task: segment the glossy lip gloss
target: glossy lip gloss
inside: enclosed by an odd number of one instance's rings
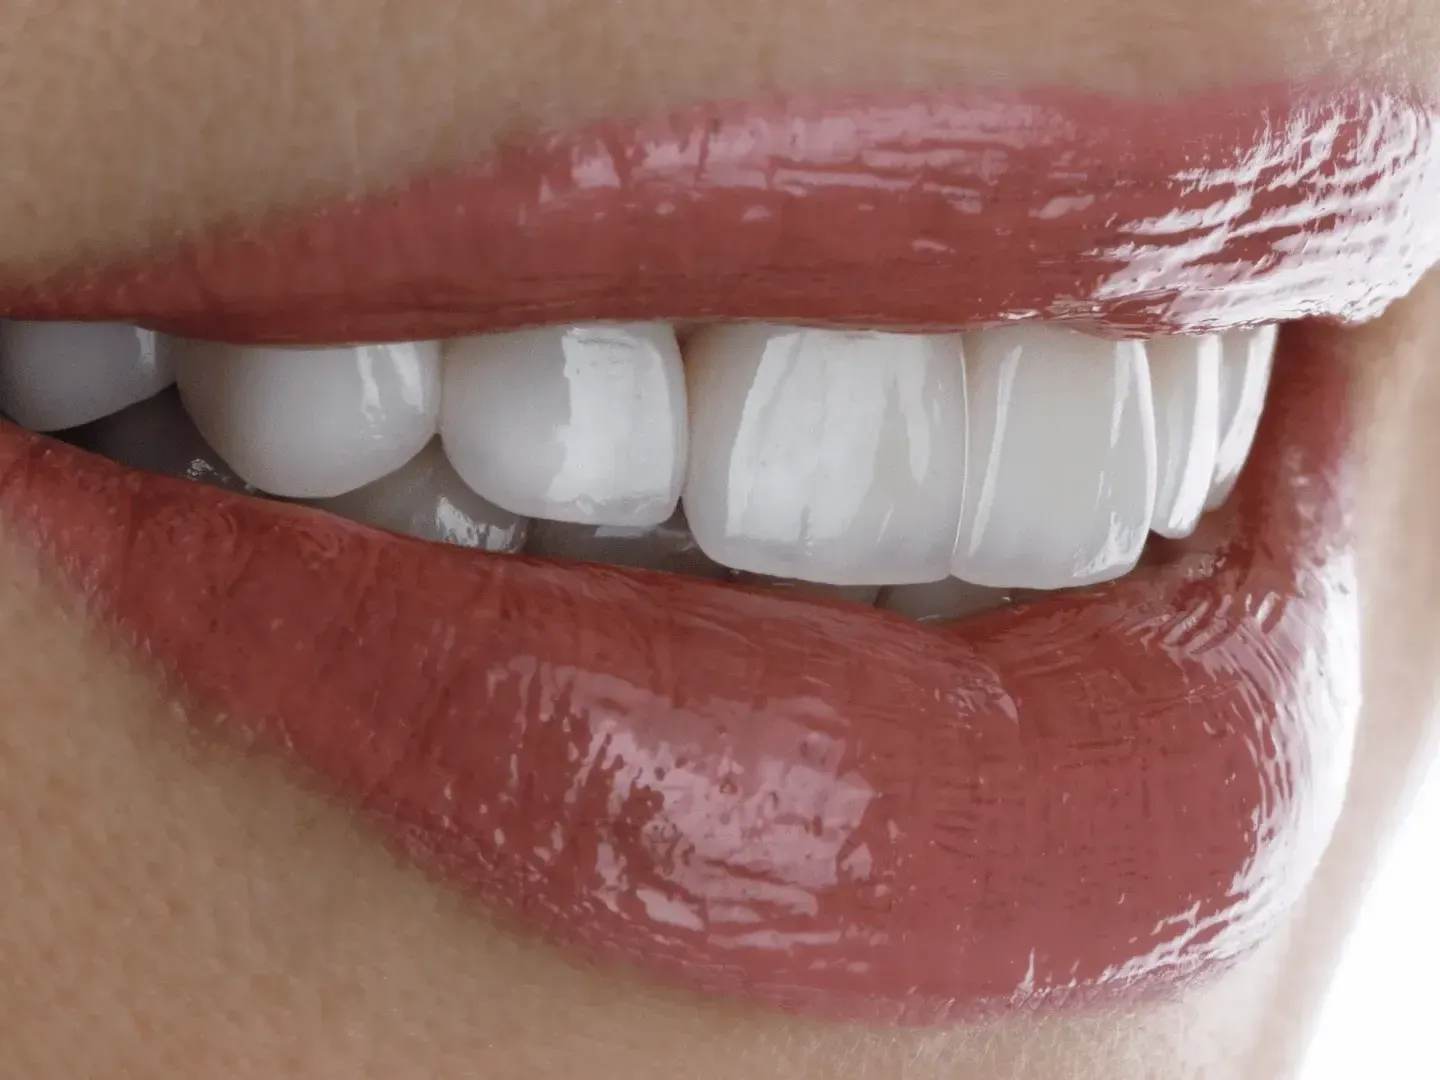
[[[322,785],[361,805],[393,843],[432,870],[583,956],[630,963],[682,985],[832,1017],[912,1023],[1172,988],[1240,958],[1282,919],[1322,853],[1343,793],[1358,698],[1358,641],[1346,473],[1346,377],[1316,325],[1282,333],[1272,398],[1252,459],[1206,553],[1097,588],[935,629],[875,611],[648,573],[460,551],[384,534],[301,508],[147,476],[0,424],[0,527],[28,543],[205,717],[296,760]],[[1397,99],[1338,99],[1326,115],[1303,95],[1276,113],[1264,95],[1236,96],[1221,123],[1213,101],[1156,108],[1036,98],[1033,125],[984,95],[966,99],[696,111],[621,137],[610,128],[503,154],[471,176],[282,224],[266,237],[218,236],[149,269],[104,271],[10,294],[11,314],[137,318],[229,337],[318,340],[577,317],[698,315],[839,316],[858,323],[972,324],[1023,313],[1097,320],[1120,333],[1231,325],[1306,311],[1359,316],[1405,288],[1432,247],[1440,214],[1425,114]],[[700,249],[724,217],[736,233],[709,264]],[[968,206],[978,190],[982,209],[1011,192],[986,231]],[[937,118],[969,133],[963,146],[933,139]],[[943,272],[984,287],[960,294],[924,276]],[[502,257],[484,271],[470,245],[485,237]],[[1098,173],[1085,142],[1119,155]],[[686,153],[729,148],[697,170]],[[811,162],[803,177],[779,167],[780,159]],[[1261,141],[1234,141],[1242,119]]]
[[[500,148],[489,162],[389,193],[282,218],[255,230],[223,229],[159,258],[31,283],[0,277],[0,310],[16,318],[89,318],[141,322],[184,335],[294,343],[441,337],[531,324],[594,320],[745,318],[908,328],[968,327],[1032,317],[1121,333],[1207,330],[1324,315],[1356,320],[1377,314],[1440,257],[1440,111],[1402,94],[1269,87],[1175,102],[1126,102],[1059,91],[777,102],[699,107],[638,126],[613,123]]]

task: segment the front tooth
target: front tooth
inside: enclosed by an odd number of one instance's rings
[[[697,545],[682,512],[677,511],[668,521],[657,526],[600,526],[539,520],[533,523],[526,552],[539,556],[650,569],[716,580],[727,578],[728,570],[707,557]]]
[[[1170,539],[1191,535],[1205,507],[1215,469],[1219,421],[1219,377],[1222,349],[1218,335],[1189,338],[1155,338],[1147,344],[1155,414],[1158,479],[1153,531]]]
[[[674,332],[665,324],[596,325],[547,328],[451,340],[445,348],[442,436],[447,455],[467,484],[498,505],[527,516],[575,523],[640,526],[658,525],[671,517],[678,500],[688,442],[684,378]]]
[[[923,622],[955,619],[1010,605],[1013,599],[1008,590],[984,587],[950,577],[942,580],[928,583],[894,586],[885,590],[876,606]]]
[[[1154,416],[1147,359],[1142,343],[1107,341],[1070,331],[1034,326],[1019,326],[966,335],[970,438],[966,496],[951,572],[967,581],[988,586],[1048,589],[1090,584],[1122,575],[1134,566],[1142,551],[1154,509],[1157,471]]]
[[[419,453],[396,471],[360,488],[329,499],[313,500],[311,505],[343,517],[426,540],[493,552],[518,552],[525,544],[529,520],[495,506],[467,486],[449,463],[437,438]]]
[[[317,349],[279,349],[191,341],[179,343],[176,352],[177,382],[186,407],[203,436],[244,480],[267,493],[294,498],[328,498],[354,490],[394,471],[419,452],[436,433],[440,384],[438,347],[430,342],[383,344]]]
[[[858,586],[934,580],[946,574],[963,496],[965,461],[965,379],[960,336],[858,332],[732,324],[701,330],[686,348],[686,371],[690,386],[692,454],[683,502],[697,541],[710,557],[728,566],[765,575]]]
[[[205,441],[186,412],[175,388],[169,388],[121,411],[65,433],[66,441],[123,465],[254,495],[257,490],[244,482]]]
[[[1222,355],[1220,375],[1219,437],[1215,468],[1206,508],[1215,509],[1226,501],[1249,454],[1264,405],[1278,332],[1278,327],[1272,325],[1249,330],[1228,332],[1222,335]]]
[[[0,325],[0,407],[21,426],[40,432],[56,431],[85,424],[118,411],[158,393],[175,380],[167,339],[154,332],[119,323],[7,321]]]
[[[840,600],[864,606],[874,606],[881,593],[881,586],[849,585],[838,585],[738,571],[731,574],[730,579],[733,583],[779,591],[801,596]]]

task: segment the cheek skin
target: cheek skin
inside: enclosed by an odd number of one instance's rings
[[[1440,367],[1431,362],[1440,332],[1440,274],[1373,327],[1334,332],[1336,362],[1353,364],[1367,442],[1362,573],[1366,581],[1369,699],[1349,802],[1334,845],[1293,925],[1245,965],[1180,1000],[1128,1013],[1031,1019],[943,1033],[868,1032],[804,1023],[650,988],[622,973],[583,970],[489,922],[484,914],[391,859],[344,810],[305,791],[270,761],[246,758],[187,733],[175,706],[126,654],[97,637],[0,531],[0,686],[7,688],[0,740],[0,1043],[25,1077],[125,1075],[306,1078],[338,1075],[552,1077],[834,1078],[1086,1080],[1164,1075],[1280,1076],[1298,1053],[1368,872],[1435,731],[1430,721],[1440,630],[1431,614],[1440,602],[1440,516],[1424,479],[1440,467]]]

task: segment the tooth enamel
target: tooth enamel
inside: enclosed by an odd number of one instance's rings
[[[1107,341],[1065,330],[1028,325],[969,334],[965,344],[969,410],[969,461],[964,506],[951,572],[965,581],[996,587],[1059,588],[1095,583],[1122,575],[1136,565],[1154,512],[1157,467],[1154,417],[1146,353],[1141,343]]]
[[[1155,338],[1147,343],[1155,416],[1158,476],[1155,512],[1151,527],[1158,535],[1180,539],[1192,533],[1205,506],[1215,471],[1219,424],[1219,377],[1222,349],[1218,335],[1190,338]]]
[[[175,380],[166,338],[151,331],[116,323],[6,321],[0,324],[0,406],[18,425],[44,433],[82,425],[119,411],[157,393]]]
[[[963,494],[965,459],[965,385],[960,336],[851,332],[756,325],[726,325],[701,330],[685,349],[691,404],[691,457],[683,503],[698,543],[717,562],[752,573],[840,585],[866,585],[934,580],[946,574]]]
[[[1264,404],[1279,327],[1271,325],[1250,330],[1229,332],[1221,335],[1222,347],[1220,382],[1219,437],[1214,475],[1206,505],[1206,509],[1215,509],[1227,500],[1251,448]]]
[[[438,439],[434,440],[396,471],[362,487],[330,499],[313,500],[310,505],[363,523],[426,540],[493,552],[517,552],[525,545],[529,520],[497,507],[470,489],[456,473],[444,453]]]
[[[727,578],[728,570],[707,557],[699,548],[682,513],[678,511],[668,521],[657,526],[599,526],[538,520],[533,523],[526,551],[537,556],[651,569],[716,580]]]
[[[676,508],[685,465],[687,430],[684,377],[673,330],[665,324],[596,325],[544,328],[451,340],[445,348],[442,436],[447,455],[467,484],[498,505],[531,517],[585,524],[649,526],[665,522]]]
[[[735,584],[776,590],[802,596],[842,600],[864,606],[873,606],[881,594],[881,586],[850,585],[846,586],[737,571],[731,574],[730,580]]]
[[[320,349],[280,349],[188,341],[177,343],[175,364],[178,384],[185,406],[204,438],[244,480],[267,493],[294,498],[328,498],[351,491],[393,472],[419,452],[436,433],[440,387],[438,347],[430,342],[367,345]]]
[[[885,590],[875,606],[923,622],[954,619],[1010,605],[1012,598],[1007,590],[978,586],[953,577],[928,583],[893,586]]]
[[[186,412],[175,388],[168,389],[118,412],[66,433],[65,439],[73,444],[126,466],[250,494],[257,490],[240,479],[205,441]]]

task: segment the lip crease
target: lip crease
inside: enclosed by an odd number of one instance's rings
[[[1360,694],[1348,480],[1347,376],[1323,326],[1303,322],[1282,331],[1270,398],[1250,462],[1227,508],[1207,518],[1209,552],[1094,588],[936,628],[868,609],[646,572],[463,551],[386,534],[316,512],[133,471],[0,422],[0,528],[40,552],[55,576],[184,698],[196,720],[291,759],[364,811],[390,841],[423,866],[583,958],[631,965],[677,985],[833,1018],[915,1024],[1167,991],[1235,962],[1274,930],[1310,877],[1341,805]],[[1433,164],[1426,126],[1395,99],[1264,114],[1262,144],[1235,142],[1235,117],[1205,125],[1216,102],[1170,107],[1198,122],[1193,135],[1154,144],[1163,184],[1117,181],[1152,166],[1126,156],[1102,175],[1097,154],[1160,131],[1151,106],[1116,105],[1108,119],[1060,98],[983,96],[966,105],[920,101],[798,113],[788,130],[768,111],[701,110],[622,137],[617,127],[508,152],[467,178],[421,184],[402,199],[330,211],[252,239],[215,237],[148,271],[113,270],[10,295],[10,314],[132,318],[249,339],[333,340],[596,315],[813,317],[868,325],[984,321],[1022,312],[1099,321],[1119,331],[1235,325],[1308,311],[1356,318],[1403,288],[1436,237],[1418,181]],[[717,222],[736,223],[744,176],[759,214],[726,245]],[[1042,216],[1027,182],[1045,198],[1092,199]],[[934,139],[941,117],[979,142]],[[695,192],[659,215],[659,192],[686,192]],[[1259,178],[1241,201],[1235,176]],[[1102,213],[1106,183],[1123,194]]]
[[[1440,147],[1433,104],[1401,94],[1357,89],[1258,87],[1169,102],[1130,102],[1060,91],[964,93],[701,106],[638,126],[612,123],[500,147],[489,161],[392,192],[286,216],[251,229],[222,228],[161,258],[55,277],[37,286],[13,275],[0,289],[0,310],[16,318],[116,319],[187,335],[256,342],[311,343],[440,337],[533,324],[602,319],[735,318],[939,329],[1036,317],[1125,333],[1210,330],[1325,315],[1353,321],[1376,314],[1440,257]]]

